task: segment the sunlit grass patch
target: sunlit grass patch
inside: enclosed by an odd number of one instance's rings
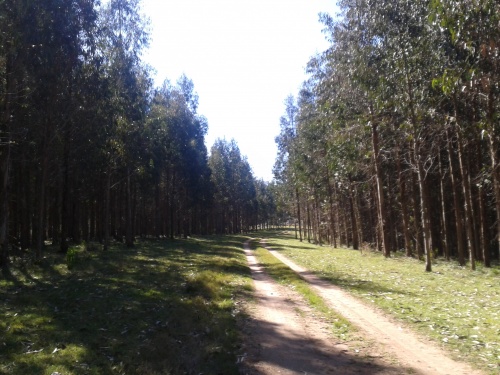
[[[50,248],[41,264],[14,265],[9,274],[0,279],[0,374],[51,374],[57,371],[64,375],[83,374],[131,374],[150,375],[157,374],[214,373],[237,374],[236,359],[239,342],[237,323],[238,308],[237,301],[251,289],[251,281],[242,248],[244,237],[213,237],[168,241],[145,240],[130,250],[120,244],[114,244],[108,252],[97,251],[87,252],[83,246],[74,248],[69,269],[67,258]]]
[[[399,256],[387,259],[377,252],[361,252],[349,249],[334,249],[326,246],[322,247],[307,243],[302,243],[294,239],[293,232],[283,233],[269,232],[268,244],[294,261],[314,272],[318,275],[385,310],[415,328],[421,333],[435,340],[438,344],[451,352],[457,358],[468,361],[497,375],[500,370],[500,298],[499,267],[487,269],[479,265],[477,271],[471,271],[454,263],[438,259],[434,261],[432,273],[424,272],[424,264],[418,260]]]

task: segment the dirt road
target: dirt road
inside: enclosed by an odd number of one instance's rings
[[[420,340],[411,332],[334,286],[318,278],[270,248],[271,253],[296,272],[313,287],[328,304],[360,329],[362,337],[360,341],[344,343],[331,335],[327,323],[321,320],[296,292],[275,282],[259,264],[246,242],[245,251],[255,284],[255,305],[249,310],[250,316],[245,328],[245,353],[241,358],[241,374],[257,374],[367,374],[474,375],[483,374],[464,364],[451,360],[439,349],[427,342]]]

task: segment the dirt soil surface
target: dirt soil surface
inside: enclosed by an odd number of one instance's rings
[[[441,350],[434,345],[418,337],[400,324],[393,321],[372,307],[366,305],[339,288],[315,276],[279,253],[268,248],[272,254],[296,272],[315,289],[327,304],[359,328],[360,334],[353,341],[343,342],[332,335],[328,324],[312,309],[297,292],[274,281],[259,264],[246,242],[245,251],[255,284],[255,303],[248,307],[249,319],[245,321],[243,354],[239,358],[241,374],[255,375],[296,374],[366,374],[465,375],[482,375],[480,371],[472,369],[469,365],[452,360]]]

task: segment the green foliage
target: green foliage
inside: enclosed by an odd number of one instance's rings
[[[78,251],[76,247],[72,247],[70,248],[69,248],[66,254],[66,265],[68,269],[69,270],[73,269],[76,264],[78,261]]]
[[[181,241],[143,241],[133,249],[117,245],[104,252],[85,253],[69,273],[65,264],[65,258],[53,248],[47,251],[46,256],[40,264],[22,268],[12,267],[10,273],[0,278],[0,329],[3,333],[0,350],[0,373],[5,374],[51,374],[57,371],[66,375],[131,374],[145,375],[158,374],[210,373],[237,374],[236,361],[239,342],[237,323],[239,312],[238,303],[251,289],[251,281],[241,247],[244,237],[214,237],[192,239]]]

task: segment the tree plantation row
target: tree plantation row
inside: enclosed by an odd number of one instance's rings
[[[395,0],[391,1],[359,0],[339,0],[340,13],[336,18],[321,15],[331,47],[324,53],[311,59],[308,65],[310,79],[304,83],[296,99],[290,96],[286,101],[286,113],[281,120],[281,133],[276,139],[280,151],[274,170],[280,192],[277,204],[295,217],[301,238],[334,245],[371,246],[390,256],[392,252],[399,250],[426,260],[426,270],[431,272],[432,258],[438,255],[456,259],[462,266],[468,263],[473,270],[478,259],[488,267],[500,254],[500,101],[500,3],[492,0]]]
[[[106,250],[112,237],[133,246],[135,236],[186,236],[192,233],[232,233],[252,229],[272,221],[273,203],[267,184],[254,178],[249,165],[234,142],[216,141],[209,157],[204,141],[207,128],[207,120],[197,113],[197,97],[192,82],[183,75],[174,86],[168,81],[160,88],[153,87],[149,68],[142,63],[140,55],[149,42],[148,22],[139,12],[139,0],[113,0],[101,3],[96,0],[70,0],[38,1],[0,0],[0,244],[2,265],[8,264],[10,254],[33,248],[36,258],[41,258],[46,240],[59,245],[62,252],[67,250],[70,242],[100,241]]]

